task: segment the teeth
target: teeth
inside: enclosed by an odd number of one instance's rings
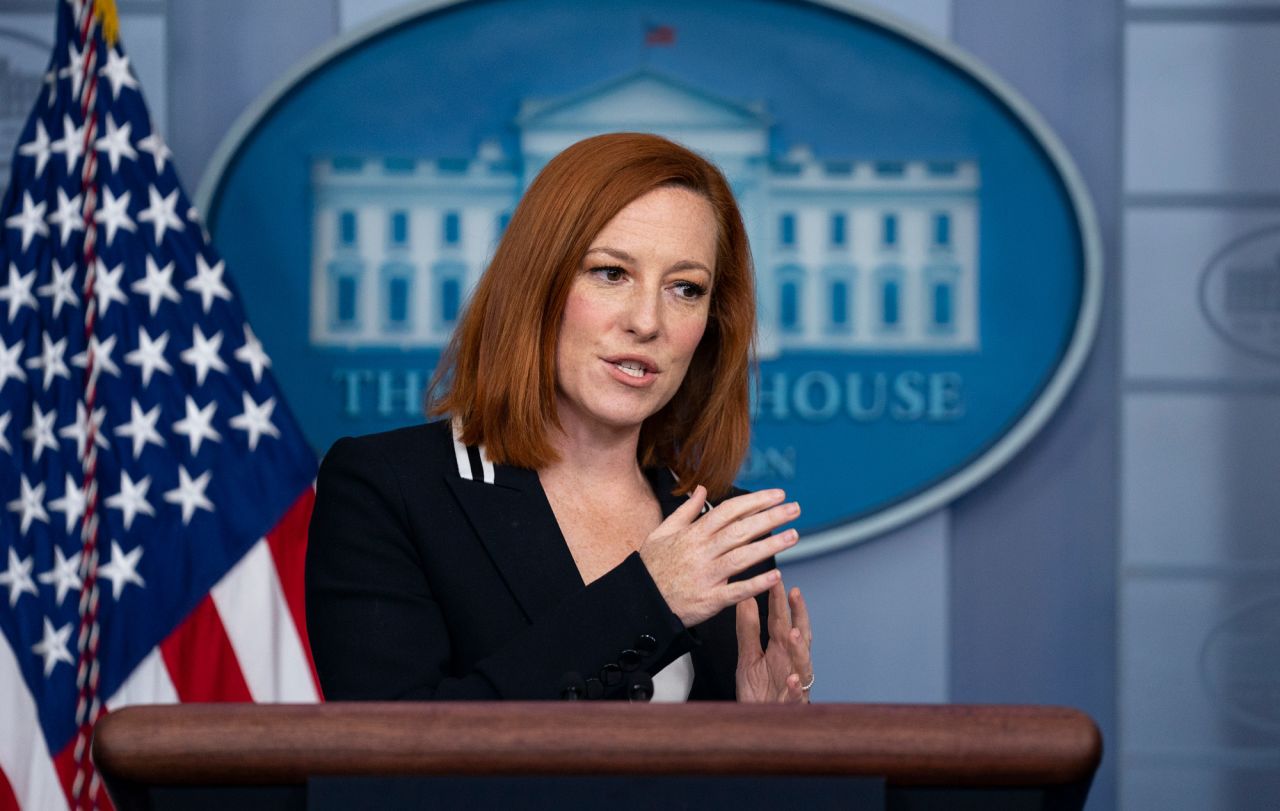
[[[618,368],[630,376],[638,378],[643,376],[645,373],[644,367],[634,362],[622,362],[613,364]]]

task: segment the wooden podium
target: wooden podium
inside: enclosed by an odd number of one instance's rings
[[[586,780],[607,786],[609,780],[685,781],[697,791],[697,780],[720,784],[719,796],[735,796],[734,808],[753,808],[757,788],[802,777],[839,792],[839,779],[862,778],[858,785],[880,786],[882,807],[894,809],[955,808],[1081,809],[1101,754],[1101,735],[1089,716],[1071,709],[1038,706],[825,704],[788,706],[701,703],[678,705],[568,702],[560,703],[335,703],[320,705],[216,704],[130,707],[100,721],[93,745],[94,761],[119,809],[339,807],[316,802],[318,779],[341,778],[380,793],[378,778],[447,780],[452,788],[503,780],[505,808],[576,807],[572,801],[539,804],[527,787]],[[738,780],[742,790],[724,794]],[[376,800],[362,807],[388,807]]]

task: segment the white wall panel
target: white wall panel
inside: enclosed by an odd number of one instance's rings
[[[1123,367],[1126,378],[1152,378],[1201,381],[1280,381],[1280,350],[1273,357],[1251,353],[1232,343],[1212,325],[1213,317],[1223,324],[1214,298],[1202,298],[1201,286],[1209,266],[1219,252],[1236,241],[1267,228],[1280,228],[1280,209],[1216,208],[1130,208],[1125,217],[1123,300]]]
[[[1149,9],[1153,8],[1166,9],[1204,9],[1208,10],[1227,9],[1280,7],[1280,0],[1128,0],[1128,7],[1138,9]]]
[[[1280,567],[1280,424],[1280,396],[1250,395],[1130,394],[1124,400],[1122,433],[1121,514],[1122,563],[1126,564],[1204,566],[1270,562]],[[1274,578],[1280,588],[1279,569]]]
[[[846,550],[782,566],[785,584],[802,588],[814,619],[814,662],[817,677],[812,697],[819,701],[940,702],[948,700],[949,667],[949,557],[950,511],[943,509],[900,530]]]
[[[1215,768],[1200,762],[1181,763],[1174,765],[1154,766],[1140,760],[1122,763],[1121,808],[1134,810],[1155,809],[1162,811],[1206,811],[1210,809],[1228,809],[1232,811],[1273,811],[1280,793],[1280,772],[1264,769],[1235,769]]]
[[[1280,191],[1280,151],[1273,146],[1280,141],[1280,119],[1274,112],[1280,97],[1280,24],[1189,24],[1145,23],[1126,27],[1125,108],[1125,189],[1131,193],[1272,193]]]
[[[1249,768],[1280,761],[1280,672],[1273,666],[1275,646],[1280,644],[1280,585],[1271,577],[1242,577],[1238,578],[1130,579],[1124,596],[1121,617],[1120,699],[1123,758],[1139,758],[1154,766],[1193,762],[1218,768]]]

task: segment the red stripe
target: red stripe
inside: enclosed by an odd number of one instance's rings
[[[321,695],[320,685],[311,656],[306,625],[304,571],[308,529],[315,496],[314,489],[308,488],[295,502],[272,531],[268,533],[267,539],[284,596],[305,652],[317,694]]]
[[[0,811],[19,811],[20,807],[12,788],[5,775],[2,768],[0,771]]]
[[[73,736],[66,746],[52,760],[69,807],[73,809],[77,807],[73,797],[73,785],[77,769],[75,756],[76,736]],[[92,801],[96,798],[97,808],[109,810],[114,808],[105,789],[99,784],[95,798],[90,798],[87,783],[81,796],[82,807],[92,807]],[[86,771],[84,779],[87,781],[91,779],[93,771]],[[99,721],[108,713],[103,709],[99,715]],[[0,808],[5,807],[1,804],[4,798],[0,797]]]
[[[160,650],[180,701],[185,702],[204,702],[219,701],[250,702],[252,699],[233,648],[211,597],[206,594],[197,607],[160,645]]]

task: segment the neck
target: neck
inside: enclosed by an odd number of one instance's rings
[[[553,429],[551,440],[559,459],[541,470],[540,474],[593,482],[596,486],[617,483],[633,482],[644,479],[637,460],[637,452],[640,426],[618,430],[586,425],[562,413],[560,430]]]

